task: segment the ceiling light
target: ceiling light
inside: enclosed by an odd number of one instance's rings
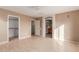
[[[29,6],[28,8],[36,10],[40,10],[40,6]]]

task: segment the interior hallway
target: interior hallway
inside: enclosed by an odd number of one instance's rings
[[[0,45],[0,51],[3,52],[1,51],[7,52],[11,51],[12,53],[12,51],[16,52],[17,50],[17,52],[21,51],[24,52],[22,51],[31,52],[56,52],[60,51],[58,52],[62,51],[60,52],[67,51],[79,51],[79,43],[69,42],[63,42],[57,41],[53,39],[49,38],[45,38],[37,37],[33,36],[33,37],[27,39],[17,40],[13,40],[8,43]]]

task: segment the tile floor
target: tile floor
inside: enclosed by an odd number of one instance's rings
[[[46,38],[36,37],[33,36],[33,37],[27,39],[17,40],[13,40],[8,43],[1,45],[0,46],[0,51],[3,52],[1,51],[6,52],[63,52],[63,51],[68,52],[71,51],[69,52],[74,52],[75,50],[75,52],[79,51],[79,42],[75,43],[77,42],[73,43],[75,42],[64,42],[55,40],[50,38]]]

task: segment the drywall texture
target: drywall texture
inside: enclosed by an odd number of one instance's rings
[[[7,35],[8,37],[7,32],[7,21],[8,23],[7,19],[8,15],[10,15],[19,16],[20,18],[20,34],[19,32],[20,36],[21,39],[26,37],[26,38],[31,36],[31,32],[30,34],[31,30],[31,17],[27,16],[17,13],[6,10],[2,9],[0,9],[0,42],[5,41],[7,41]]]
[[[77,10],[78,11],[73,11],[59,14],[56,14],[55,19],[56,24],[54,25],[56,25],[55,28],[58,28],[62,26],[63,24],[64,26],[64,40],[70,40],[75,41],[79,41],[79,11]]]

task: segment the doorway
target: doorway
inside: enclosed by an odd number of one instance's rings
[[[31,22],[31,35],[34,36],[35,34],[35,21],[33,19]]]
[[[16,40],[14,39],[19,39],[19,17],[15,16],[8,16],[8,37],[9,41]]]
[[[34,36],[40,36],[40,30],[41,32],[40,27],[40,20],[32,20],[31,23],[31,35]]]
[[[52,38],[52,18],[50,17],[48,18],[46,18],[46,37],[51,38]]]
[[[40,20],[35,20],[35,34],[36,36],[40,36]]]

